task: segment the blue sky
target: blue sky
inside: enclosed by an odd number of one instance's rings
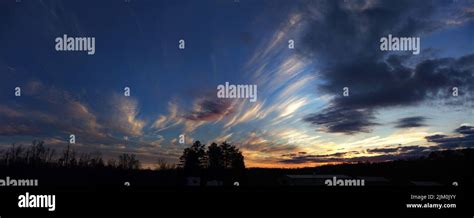
[[[70,134],[77,134],[76,149],[86,152],[101,151],[108,158],[124,152],[137,154],[146,166],[151,166],[159,157],[175,163],[184,148],[195,139],[205,143],[229,141],[244,151],[247,165],[255,167],[300,167],[328,163],[367,160],[379,161],[418,156],[434,150],[472,147],[473,137],[465,128],[474,128],[472,86],[474,67],[474,4],[470,1],[429,1],[429,7],[419,2],[402,1],[399,5],[388,1],[238,1],[156,1],[134,0],[128,1],[5,1],[0,4],[0,71],[2,76],[0,91],[0,145],[6,147],[14,143],[27,145],[34,139],[44,140],[48,146],[63,149]],[[409,52],[382,52],[378,49],[380,36],[421,37],[421,55],[413,55]],[[245,99],[216,99],[216,87],[226,82],[233,84],[254,84],[258,86],[258,100],[254,104]],[[84,52],[59,52],[55,50],[55,38],[65,35],[76,37],[96,37],[96,54],[88,55]],[[460,97],[452,98],[450,91],[453,86],[460,86]],[[353,95],[344,98],[340,95],[344,86],[350,87]],[[13,95],[16,86],[22,87],[23,94],[20,98]],[[186,144],[178,144],[177,139],[180,134],[186,134]],[[122,96],[125,86],[131,87],[131,97]],[[178,49],[179,39],[185,39],[186,49]],[[295,49],[288,49],[289,39],[295,40]],[[442,139],[431,139],[432,135],[441,135]],[[374,149],[391,149],[384,153]]]

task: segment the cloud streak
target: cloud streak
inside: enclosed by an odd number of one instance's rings
[[[426,124],[424,123],[427,119],[426,117],[420,116],[414,116],[412,117],[408,117],[399,119],[396,123],[396,128],[404,128],[421,127],[426,126]]]

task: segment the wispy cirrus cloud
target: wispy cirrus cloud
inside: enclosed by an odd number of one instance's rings
[[[130,97],[127,97],[122,95],[114,94],[111,98],[109,105],[108,116],[105,118],[108,128],[113,128],[113,130],[125,135],[134,136],[139,136],[143,135],[143,129],[145,125],[145,121],[138,118],[139,109],[137,100]]]
[[[32,135],[36,136],[46,134],[50,131],[66,133],[81,133],[94,134],[98,136],[104,136],[100,132],[102,125],[98,123],[96,115],[92,112],[88,106],[79,101],[67,92],[54,87],[48,87],[39,81],[31,81],[26,84],[25,95],[21,98],[27,98],[33,102],[33,104],[23,105],[15,104],[1,105],[0,116],[4,118],[6,124],[13,128],[20,128],[15,131],[10,131],[10,134],[21,135]],[[4,129],[0,134],[7,134],[8,129]]]
[[[263,109],[265,104],[265,102],[257,102],[250,104],[246,102],[242,101],[236,109],[236,113],[233,114],[224,125],[225,128],[232,127],[252,120],[261,119],[265,118],[267,114]]]
[[[199,30],[186,33],[186,51],[178,50],[170,42],[176,36],[161,33],[161,29],[146,27],[159,21],[167,29],[167,21],[147,13],[173,16],[182,12],[183,7],[168,7],[163,11],[158,7],[132,13],[111,7],[109,11],[92,10],[88,15],[98,21],[97,25],[84,25],[89,21],[67,15],[82,11],[81,5],[50,2],[31,4],[27,7],[39,6],[33,15],[24,14],[29,10],[13,14],[6,14],[5,36],[10,40],[2,47],[0,65],[2,73],[1,92],[11,93],[11,84],[22,86],[24,97],[0,96],[0,139],[9,141],[41,138],[53,146],[65,146],[69,133],[77,136],[76,147],[87,150],[99,150],[109,154],[133,152],[150,162],[158,156],[176,162],[183,148],[196,140],[208,142],[229,140],[244,151],[248,166],[279,167],[313,166],[322,163],[368,160],[380,161],[423,154],[431,150],[471,147],[470,124],[448,133],[459,121],[470,122],[466,109],[473,105],[474,59],[469,42],[473,15],[471,2],[461,0],[456,3],[442,1],[416,2],[405,0],[394,2],[386,0],[336,1],[321,1],[263,2],[253,5],[264,10],[247,11],[239,17],[231,28],[224,22],[200,26]],[[126,34],[101,43],[96,55],[87,58],[71,53],[56,53],[49,45],[55,36],[65,34],[103,37],[125,30]],[[379,48],[379,38],[388,35],[422,37],[422,54],[415,57],[401,53],[382,53]],[[226,81],[259,86],[257,102],[215,99],[215,85]],[[196,27],[194,21],[201,24],[228,14],[224,7],[219,13],[192,14],[196,11],[185,9],[193,18],[177,25],[190,30]],[[125,84],[132,86],[133,95],[128,98],[116,92]],[[105,32],[98,27],[109,24],[111,16],[115,22],[133,20],[117,27],[113,25]],[[205,1],[195,4],[212,9],[215,3]],[[350,87],[350,96],[342,97],[342,87]],[[454,86],[458,87],[460,96],[452,98],[451,93]],[[186,135],[184,146],[177,141],[180,134]],[[406,107],[416,108],[416,113],[403,113]],[[288,48],[288,40],[294,40],[295,49]],[[147,34],[137,34],[137,27],[142,30],[147,29]],[[17,52],[35,47],[29,54]],[[25,84],[18,84],[32,78],[41,78]],[[36,32],[39,37],[27,39],[30,34]],[[32,15],[35,19],[32,26],[27,27]],[[427,112],[425,103],[432,111]]]
[[[70,133],[77,137],[73,148],[86,152],[102,151],[105,157],[111,157],[122,152],[141,154],[146,150],[149,155],[165,155],[171,149],[161,147],[165,137],[158,135],[151,135],[145,129],[146,121],[139,118],[139,112],[138,101],[131,97],[127,97],[112,93],[109,98],[104,98],[104,102],[99,102],[100,110],[94,110],[88,105],[80,101],[80,97],[71,95],[68,91],[47,85],[37,80],[27,82],[23,97],[33,103],[31,104],[5,103],[0,106],[0,118],[3,122],[0,126],[0,136],[14,139],[18,137],[25,139],[37,139],[44,140],[47,146],[58,148],[65,147],[68,143]],[[105,107],[107,111],[101,113]],[[30,143],[21,143],[25,146]]]
[[[151,127],[159,132],[167,129],[173,127],[182,123],[184,119],[183,120],[181,112],[179,111],[179,107],[177,103],[173,101],[169,102],[168,103],[168,114],[166,115],[160,115],[156,118]]]

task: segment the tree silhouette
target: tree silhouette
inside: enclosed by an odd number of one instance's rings
[[[220,169],[224,168],[223,159],[222,160],[223,153],[221,147],[219,147],[216,143],[212,143],[208,148],[207,154],[208,158],[208,168],[211,169]]]
[[[230,169],[245,169],[244,158],[240,151],[235,146],[231,145],[226,142],[224,142],[219,146],[222,153],[221,160],[222,158],[223,168]]]
[[[27,151],[25,155],[25,157],[26,163],[31,165],[38,166],[51,162],[55,152],[51,149],[49,148],[45,148],[44,143],[45,142],[41,141],[33,140],[32,145]]]
[[[140,162],[136,157],[134,154],[123,154],[119,156],[119,158],[118,167],[122,169],[129,170],[138,170],[140,167]]]
[[[79,159],[78,164],[79,167],[83,167],[100,168],[105,166],[104,162],[103,161],[102,156],[100,152],[96,152],[94,153],[85,153],[81,154]]]
[[[241,152],[237,149],[236,152],[233,153],[231,159],[232,159],[231,164],[231,168],[234,169],[245,169],[245,166],[244,157]]]
[[[70,144],[69,143],[67,147],[63,152],[63,154],[61,158],[59,158],[58,163],[61,166],[66,166],[71,167],[75,166],[77,162],[76,158],[76,154],[75,150],[70,148]]]
[[[205,145],[203,143],[202,145],[200,141],[195,141],[191,147],[189,148],[184,149],[183,154],[180,158],[180,166],[186,170],[187,171],[195,173],[196,172],[205,167],[206,159]]]
[[[22,152],[23,154],[24,150],[22,146],[16,146],[15,144],[11,144],[13,145],[5,152],[4,157],[2,162],[6,165],[15,165],[23,163],[25,163],[25,161],[22,157]]]
[[[112,159],[107,160],[107,167],[114,168],[118,167],[117,166],[117,162],[114,158],[110,158]]]
[[[158,158],[157,161],[155,170],[170,170],[175,168],[175,165],[167,162],[166,160],[162,158]]]
[[[201,144],[200,141],[197,141],[189,148],[184,149],[183,154],[180,159],[180,166],[186,170],[196,171],[207,167],[207,168],[212,170],[225,169],[244,169],[245,167],[244,158],[241,152],[234,146],[226,142],[224,142],[218,146],[216,143],[212,143],[205,152],[205,145]]]

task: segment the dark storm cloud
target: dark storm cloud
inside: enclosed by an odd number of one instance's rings
[[[309,22],[309,27],[303,39],[304,46],[302,52],[306,55],[321,58],[326,62],[337,64],[341,62],[352,62],[354,58],[367,60],[378,59],[382,57],[379,47],[380,37],[390,34],[395,35],[408,36],[417,35],[423,32],[433,31],[441,27],[442,20],[432,18],[442,6],[440,2],[431,1],[427,2],[403,0],[399,1],[386,1],[359,1],[358,5],[344,1],[319,1],[311,2],[307,7],[307,17],[312,18]]]
[[[442,140],[438,140],[435,142],[437,142],[439,147],[447,149],[464,148],[470,148],[474,147],[474,138],[472,135],[468,137],[461,137],[447,138]]]
[[[371,126],[375,125],[377,124],[370,121],[374,118],[372,110],[363,110],[365,109],[357,110],[337,108],[329,108],[324,110],[320,113],[311,115],[304,118],[305,121],[315,125],[323,127],[322,131],[333,132],[340,132],[350,134],[360,132],[369,132]]]
[[[323,92],[340,95],[333,100],[336,107],[361,108],[374,108],[415,105],[425,100],[451,96],[452,87],[456,86],[460,88],[459,95],[469,97],[467,93],[474,91],[474,55],[467,55],[458,59],[450,58],[430,59],[417,64],[414,68],[409,68],[400,64],[400,57],[392,56],[385,62],[366,62],[352,63],[348,65],[342,64],[327,71],[326,79],[327,83],[319,87]],[[341,97],[342,88],[347,86],[350,90],[350,96],[346,97]]]
[[[306,152],[302,152],[286,154],[281,155],[281,157],[303,157],[322,158],[338,158],[343,157],[347,155],[357,154],[360,152],[355,151],[351,151],[349,152],[339,152],[330,154],[322,155],[307,155],[307,153]]]
[[[456,132],[466,135],[474,135],[474,126],[473,126],[464,125],[460,127],[456,129],[455,128],[455,132]]]
[[[455,148],[474,147],[474,126],[472,126],[464,125],[454,130],[454,132],[459,133],[462,135],[456,134],[458,135],[442,135],[438,134],[424,137],[428,142],[432,142],[437,144],[439,147],[444,148]]]
[[[441,1],[363,1],[347,4],[343,1],[318,1],[308,5],[308,28],[302,39],[303,46],[299,51],[302,56],[310,60],[317,60],[322,69],[318,75],[325,82],[317,87],[322,93],[336,96],[330,101],[330,106],[322,111],[307,116],[305,121],[318,125],[319,129],[329,132],[340,132],[350,134],[370,131],[372,126],[376,125],[374,113],[379,109],[389,107],[399,107],[416,105],[425,101],[434,100],[450,96],[452,87],[456,86],[460,87],[460,95],[472,101],[474,99],[466,93],[474,91],[474,55],[468,55],[458,58],[447,58],[429,59],[410,65],[406,64],[414,56],[402,55],[390,55],[379,50],[380,38],[388,35],[413,37],[420,36],[423,43],[423,35],[446,27],[445,20],[455,14],[445,13],[440,13],[440,10],[450,11],[453,6]],[[341,93],[344,87],[349,87],[349,97],[343,97]]]
[[[217,120],[227,115],[231,114],[234,110],[232,102],[230,101],[218,99],[205,98],[205,99],[198,100],[193,109],[193,110],[183,117],[189,120],[196,121],[212,121]]]
[[[474,55],[467,55],[458,59],[450,58],[433,59],[424,61],[412,68],[408,68],[398,63],[395,56],[391,57],[392,64],[388,62],[370,63],[361,62],[359,63],[343,64],[330,69],[324,77],[327,82],[319,87],[323,92],[338,95],[332,101],[331,108],[307,117],[306,121],[327,127],[328,132],[345,132],[353,135],[359,129],[365,133],[375,123],[373,114],[378,108],[416,105],[424,101],[431,100],[447,99],[451,97],[453,87],[459,87],[459,95],[467,100],[463,103],[474,100],[471,94],[474,90]],[[356,116],[356,123],[348,119],[348,123],[338,122],[337,128],[331,128],[334,124],[330,122],[316,122],[320,117],[324,117],[328,120],[339,119],[338,117],[331,118],[331,115],[339,115],[331,112],[340,110],[349,111],[366,110],[372,113],[361,114],[353,112],[361,116]],[[349,87],[350,97],[341,97],[342,87]],[[348,125],[348,131],[344,131],[344,125]],[[354,124],[359,123],[358,128]]]
[[[426,136],[425,139],[429,142],[433,142],[437,140],[443,139],[444,138],[448,136],[440,134],[434,134],[436,135]]]
[[[390,153],[397,152],[398,150],[398,148],[378,148],[374,149],[368,149],[367,152],[372,153]]]
[[[284,159],[279,162],[286,163],[298,164],[305,163],[316,163],[339,162],[359,162],[364,161],[375,162],[404,159],[416,158],[428,155],[430,152],[438,150],[438,147],[423,147],[415,145],[411,146],[404,146],[392,147],[369,149],[368,148],[367,153],[372,154],[379,154],[374,156],[368,156],[350,157],[352,155],[361,153],[356,151],[344,152],[340,152],[331,154],[323,155],[311,155],[291,153],[292,154],[283,155],[281,156],[287,159]],[[349,155],[349,157],[344,156]]]
[[[397,147],[378,148],[372,149],[367,149],[367,152],[370,153],[410,153],[414,154],[417,153],[421,154],[428,150],[433,149],[431,148],[416,146],[399,146]]]
[[[404,128],[419,127],[426,126],[425,122],[427,118],[422,116],[416,116],[412,117],[408,117],[400,119],[396,122],[396,127],[399,128]]]
[[[340,162],[348,159],[350,158],[344,158],[344,156],[349,155],[358,154],[358,152],[356,151],[352,151],[348,152],[339,152],[330,154],[320,155],[315,155],[307,154],[303,152],[284,154],[280,156],[287,159],[285,159],[280,161],[282,163],[291,163],[296,164],[312,162]]]
[[[370,156],[352,157],[348,158],[338,157],[322,157],[317,155],[295,156],[288,159],[284,159],[279,162],[284,163],[294,164],[311,163],[319,163],[342,162],[377,162],[395,160],[406,159],[417,158],[429,154],[430,150],[426,150],[421,152],[410,152],[398,154],[385,154],[374,156]]]

